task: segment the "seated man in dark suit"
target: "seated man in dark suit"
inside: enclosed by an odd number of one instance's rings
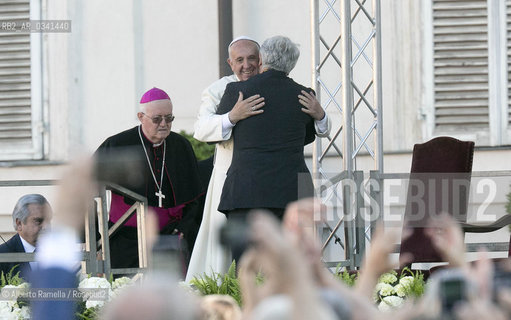
[[[326,116],[322,108],[320,114],[312,114],[300,100],[313,98],[313,91],[293,81],[288,75],[296,64],[300,53],[298,47],[288,37],[276,36],[264,41],[260,49],[262,61],[262,72],[243,82],[235,82],[228,84],[216,113],[221,114],[229,112],[237,102],[240,91],[245,97],[257,94],[265,98],[264,113],[239,121],[233,129],[234,145],[233,156],[223,189],[219,207],[219,211],[226,213],[229,219],[244,219],[249,209],[262,208],[272,211],[280,219],[287,204],[298,199],[313,196],[312,180],[303,156],[304,145],[311,143],[315,138],[314,120],[321,120]]]
[[[49,223],[51,219],[52,212],[49,204],[45,197],[39,194],[28,194],[21,197],[16,204],[12,214],[13,224],[17,234],[0,246],[0,253],[13,253],[22,252],[31,253],[35,250],[37,241],[40,233]],[[26,262],[22,263],[18,262],[6,262],[0,264],[0,271],[6,274],[15,266],[18,265],[13,271],[13,275],[19,271],[22,278],[26,279],[35,262]]]

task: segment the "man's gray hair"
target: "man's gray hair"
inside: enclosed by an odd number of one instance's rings
[[[261,46],[260,50],[262,61],[262,69],[272,69],[285,72],[287,75],[294,68],[300,55],[300,52],[297,45],[288,38],[283,36],[275,36],[265,40]]]
[[[45,197],[39,194],[28,194],[21,197],[16,204],[13,211],[12,215],[13,225],[16,231],[16,219],[18,219],[25,224],[30,214],[28,207],[31,204],[35,204],[42,205],[49,204]]]

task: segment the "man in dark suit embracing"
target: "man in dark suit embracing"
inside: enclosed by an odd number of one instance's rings
[[[235,82],[228,84],[216,113],[221,114],[229,112],[237,102],[240,91],[245,97],[257,94],[265,98],[264,112],[256,117],[252,117],[239,121],[233,129],[234,147],[232,163],[228,171],[218,210],[227,214],[228,219],[243,219],[249,210],[257,208],[268,209],[281,219],[287,204],[300,198],[313,196],[313,187],[312,180],[303,156],[304,146],[315,140],[314,120],[326,119],[324,109],[308,109],[305,102],[313,98],[313,90],[295,82],[287,76],[296,64],[300,53],[296,44],[286,37],[276,36],[264,41],[260,49],[262,64],[262,73],[242,82]]]
[[[39,194],[28,194],[21,197],[16,204],[12,214],[13,224],[17,234],[0,246],[0,253],[31,253],[35,251],[37,240],[41,231],[50,223],[52,213],[51,209],[45,197]],[[0,264],[0,270],[6,275],[14,266],[19,265],[13,270],[13,275],[19,271],[21,277],[26,280],[34,262],[6,262]]]

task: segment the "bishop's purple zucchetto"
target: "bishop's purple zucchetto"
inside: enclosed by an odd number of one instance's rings
[[[170,98],[165,91],[155,87],[153,87],[153,88],[144,93],[140,101],[141,104],[146,103],[157,100],[170,100]]]

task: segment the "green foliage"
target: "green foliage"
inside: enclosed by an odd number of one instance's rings
[[[418,269],[415,273],[407,267],[406,267],[402,270],[401,274],[401,278],[402,277],[408,274],[414,278],[414,280],[411,285],[410,288],[409,293],[411,297],[417,298],[421,297],[424,293],[425,285],[424,274],[419,270]]]
[[[415,298],[421,297],[424,293],[425,285],[424,274],[419,270],[414,272],[407,267],[402,270],[400,276],[396,271],[392,270],[384,274],[378,279],[378,283],[387,283],[393,286],[397,285],[403,277],[408,276],[413,277],[413,281],[411,281],[409,286],[407,285],[401,289],[405,289],[406,297]],[[340,263],[336,268],[334,273],[334,277],[341,281],[346,285],[352,288],[356,283],[358,274],[350,274],[347,270],[341,271]]]
[[[355,282],[357,279],[358,274],[351,274],[346,270],[345,270],[341,272],[340,269],[341,269],[340,264],[338,264],[335,269],[334,276],[335,277],[339,280],[341,280],[345,284],[350,287],[354,286]]]
[[[179,131],[180,135],[184,136],[191,144],[197,159],[198,160],[204,160],[210,157],[214,154],[215,146],[214,144],[210,144],[196,140],[193,136],[194,135],[189,134],[184,131]]]
[[[78,308],[77,306],[78,311],[75,313],[76,319],[89,320],[94,320],[99,319],[99,314],[97,309],[95,308],[86,308],[86,304],[85,301],[78,303]]]
[[[6,285],[12,285],[17,286],[25,282],[24,279],[19,276],[20,272],[18,271],[17,273],[13,274],[15,268],[19,266],[17,265],[16,265],[12,267],[10,271],[6,274],[5,275],[3,271],[1,272],[0,287],[2,287],[2,288]]]
[[[189,283],[196,288],[202,295],[221,294],[225,295],[229,295],[235,299],[240,306],[241,304],[241,292],[240,288],[239,281],[236,275],[236,266],[235,261],[233,261],[227,273],[222,276],[218,273],[214,272],[211,276],[204,274],[198,277],[194,277]]]
[[[260,271],[256,276],[256,277],[255,281],[258,286],[263,284],[264,282],[264,277],[262,273]]]

